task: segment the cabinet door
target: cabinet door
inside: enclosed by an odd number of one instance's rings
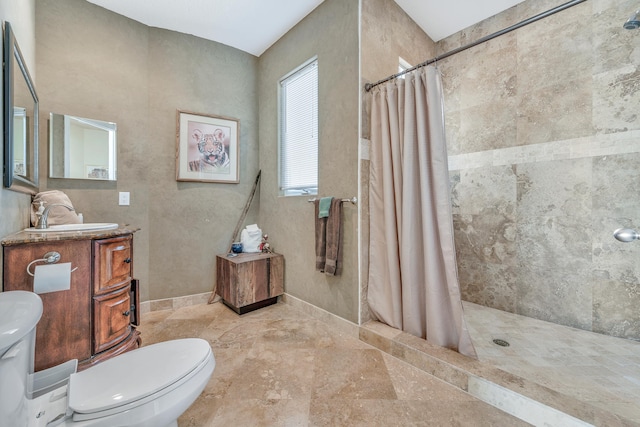
[[[27,265],[34,260],[41,259],[48,252],[55,251],[61,254],[60,263],[71,262],[71,268],[78,268],[71,273],[70,289],[40,294],[43,304],[43,313],[36,329],[35,371],[39,371],[73,359],[83,360],[91,358],[91,296],[90,292],[91,264],[91,240],[78,241],[70,240],[50,243],[35,243],[4,247],[4,263],[3,286],[5,291],[22,290],[33,292],[34,278],[26,273]],[[44,265],[40,262],[29,267],[32,274],[36,265]]]
[[[123,237],[98,240],[94,241],[94,295],[104,294],[129,284],[132,276],[132,238],[130,235]]]
[[[100,295],[94,297],[94,354],[108,349],[126,338],[131,333],[130,316],[130,310],[131,300],[128,286],[108,294]]]
[[[240,264],[237,265],[237,273],[235,286],[237,291],[237,301],[238,307],[241,307],[265,300],[269,297],[268,274],[268,264],[266,259],[258,259],[253,261]]]

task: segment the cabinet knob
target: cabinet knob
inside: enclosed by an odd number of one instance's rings
[[[131,263],[131,258],[127,257],[129,258],[125,258],[124,261],[126,263]]]
[[[124,317],[125,316],[129,316],[130,312],[128,309],[127,311],[126,311],[122,313]]]

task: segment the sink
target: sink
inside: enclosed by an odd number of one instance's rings
[[[119,228],[117,223],[83,223],[81,224],[69,224],[53,225],[45,229],[38,229],[34,227],[24,229],[24,231],[33,233],[70,232],[94,231],[99,230],[106,230]]]

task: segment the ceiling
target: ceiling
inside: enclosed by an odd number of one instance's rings
[[[193,35],[218,42],[244,51],[259,56],[275,42],[320,4],[323,0],[192,0],[185,1],[165,0],[86,0],[92,3],[150,26],[167,29]],[[463,29],[498,13],[525,0],[394,0],[435,42]]]

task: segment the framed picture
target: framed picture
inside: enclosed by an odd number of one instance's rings
[[[239,183],[239,120],[230,118],[182,111],[177,111],[177,118],[176,181],[185,181],[233,183]]]

